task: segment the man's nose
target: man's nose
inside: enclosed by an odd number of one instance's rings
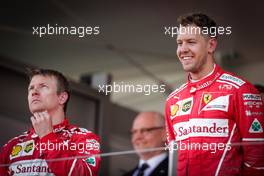
[[[189,49],[186,43],[183,43],[180,48],[180,52],[186,53],[186,51],[187,53]]]
[[[35,89],[32,89],[31,95],[34,96],[34,95],[38,95],[39,93],[39,89],[37,88],[33,88]]]

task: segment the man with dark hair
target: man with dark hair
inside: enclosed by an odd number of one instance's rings
[[[65,116],[67,102],[68,102],[70,93],[69,88],[69,84],[66,78],[59,72],[54,70],[40,69],[32,69],[29,74],[30,82],[28,88],[28,101],[29,109],[32,114],[31,121],[32,125],[32,129],[19,136],[12,139],[2,148],[0,156],[0,175],[69,175],[73,176],[82,175],[92,176],[97,175],[100,159],[96,154],[99,154],[100,146],[98,141],[99,139],[96,135],[86,129],[77,127],[69,124]]]
[[[188,73],[188,82],[184,84],[178,89],[171,93],[167,99],[166,104],[166,120],[168,141],[171,145],[175,140],[177,142],[172,147],[173,150],[177,145],[178,153],[178,166],[177,171],[178,175],[263,175],[264,171],[264,135],[263,131],[264,119],[264,110],[261,97],[259,93],[252,84],[243,79],[238,77],[232,73],[224,71],[215,63],[214,54],[217,44],[216,35],[201,33],[193,33],[192,28],[210,29],[211,28],[216,29],[216,23],[205,14],[197,13],[193,13],[179,18],[179,25],[180,31],[185,31],[177,35],[177,55],[183,67],[184,71]],[[253,105],[258,104],[258,106]]]

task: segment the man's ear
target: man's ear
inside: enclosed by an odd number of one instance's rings
[[[63,92],[59,94],[59,103],[61,104],[65,104],[65,103],[68,99],[68,93],[67,92]]]
[[[213,54],[216,49],[217,45],[217,39],[215,38],[210,38],[208,42],[208,53]]]

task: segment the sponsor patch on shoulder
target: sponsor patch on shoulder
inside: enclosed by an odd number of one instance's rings
[[[14,146],[13,147],[10,155],[10,159],[13,159],[19,157],[28,156],[33,155],[34,149],[34,140],[30,140],[22,143],[19,143]]]
[[[96,161],[95,157],[90,157],[86,159],[86,162],[90,165],[91,165],[95,167],[96,165]]]
[[[190,114],[192,109],[193,103],[193,97],[191,97],[181,100],[170,106],[170,113],[171,119],[175,118],[177,116],[186,115]]]
[[[245,112],[246,116],[262,116],[263,114],[263,112],[259,111],[254,112],[256,111],[246,110]]]
[[[259,94],[245,93],[243,95],[243,100],[248,101],[246,100],[257,101],[261,101],[261,95]]]
[[[247,107],[252,108],[261,108],[263,106],[263,102],[261,101],[247,101],[245,103],[244,101],[244,105]]]
[[[246,83],[245,82],[244,80],[243,82],[243,80],[239,78],[226,73],[225,73],[221,75],[219,79],[227,81],[229,81],[238,85],[241,86]]]

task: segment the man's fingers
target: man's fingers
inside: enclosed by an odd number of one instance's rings
[[[48,112],[44,111],[42,112],[36,112],[32,114],[35,116],[31,117],[32,124],[34,128],[36,134],[41,138],[46,135],[50,133],[51,131],[52,133],[52,124],[50,114],[49,116]]]
[[[46,120],[49,120],[50,118],[49,113],[48,115],[47,111],[43,111],[45,112],[41,112],[42,117]]]
[[[34,115],[34,119],[33,120],[34,124],[43,124],[41,123],[51,124],[51,118],[48,113],[47,111],[42,111],[44,112],[37,112],[32,115]]]
[[[46,120],[45,115],[44,116],[42,112],[37,112],[35,113],[34,114],[34,115],[36,119],[37,122],[41,122],[45,120],[45,118]]]
[[[30,118],[33,125],[33,127],[36,121],[35,117],[34,116],[30,116],[32,117]]]
[[[37,113],[37,112],[33,114],[36,119],[36,120],[40,118],[39,113]]]
[[[38,112],[34,113],[34,117],[35,116],[37,120],[46,120],[47,118],[47,121],[50,117],[47,111],[42,111],[44,112]]]

